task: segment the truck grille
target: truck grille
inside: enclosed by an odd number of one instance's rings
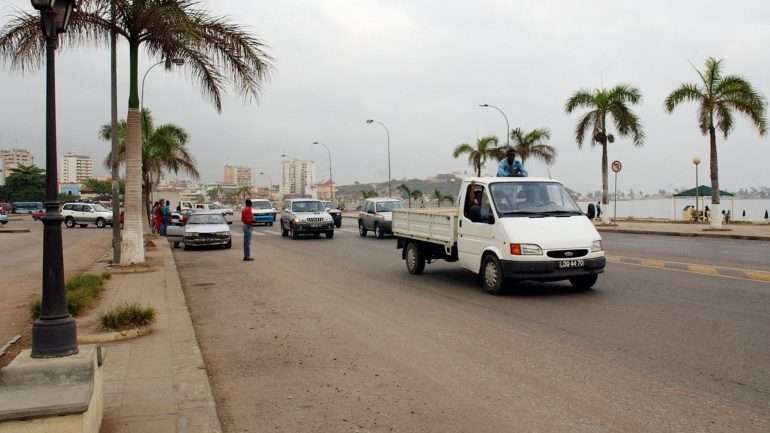
[[[316,217],[312,218],[308,218],[304,221],[306,222],[313,223],[320,223],[324,221],[324,219],[323,218],[319,218]]]
[[[546,254],[552,258],[565,259],[569,259],[582,257],[588,254],[588,249],[575,249],[573,250],[564,250],[550,251]]]

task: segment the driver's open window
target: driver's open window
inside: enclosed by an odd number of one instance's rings
[[[484,185],[470,184],[466,191],[464,207],[464,217],[471,221],[478,223],[487,222],[487,220],[491,214],[491,207],[489,201],[486,197]]]

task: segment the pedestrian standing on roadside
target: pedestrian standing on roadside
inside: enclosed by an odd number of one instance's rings
[[[160,231],[161,220],[160,215],[160,202],[156,201],[153,205],[151,212],[152,224],[153,232],[159,235]]]
[[[601,202],[597,202],[596,207],[596,219],[601,219],[602,211],[601,206]]]
[[[170,201],[166,200],[162,208],[162,220],[161,233],[164,237],[166,234],[167,228],[170,222]]]
[[[245,200],[245,206],[242,211],[241,217],[241,221],[243,225],[243,233],[244,237],[243,242],[243,246],[244,256],[243,261],[251,261],[255,260],[250,256],[250,243],[252,234],[253,224],[253,220],[252,203],[250,199]]]

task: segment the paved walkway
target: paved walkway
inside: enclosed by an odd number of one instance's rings
[[[709,231],[709,226],[704,224],[671,223],[653,222],[639,222],[619,221],[616,226],[606,226],[598,225],[597,228],[600,232],[613,232],[639,234],[651,234],[681,236],[694,236],[703,237],[761,240],[770,241],[770,225],[752,224],[732,224],[724,226],[725,231]]]
[[[105,412],[101,433],[217,433],[222,431],[209,384],[206,368],[200,352],[173,256],[164,240],[156,240],[158,248],[148,251],[147,257],[152,271],[143,273],[113,274],[104,297],[95,313],[126,302],[137,302],[154,307],[158,314],[153,334],[139,338],[105,345]]]

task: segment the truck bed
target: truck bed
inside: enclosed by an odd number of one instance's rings
[[[457,226],[458,210],[455,208],[432,208],[430,209],[397,209],[393,211],[392,230],[394,235],[397,237],[414,239],[442,245],[450,250],[457,240]]]

